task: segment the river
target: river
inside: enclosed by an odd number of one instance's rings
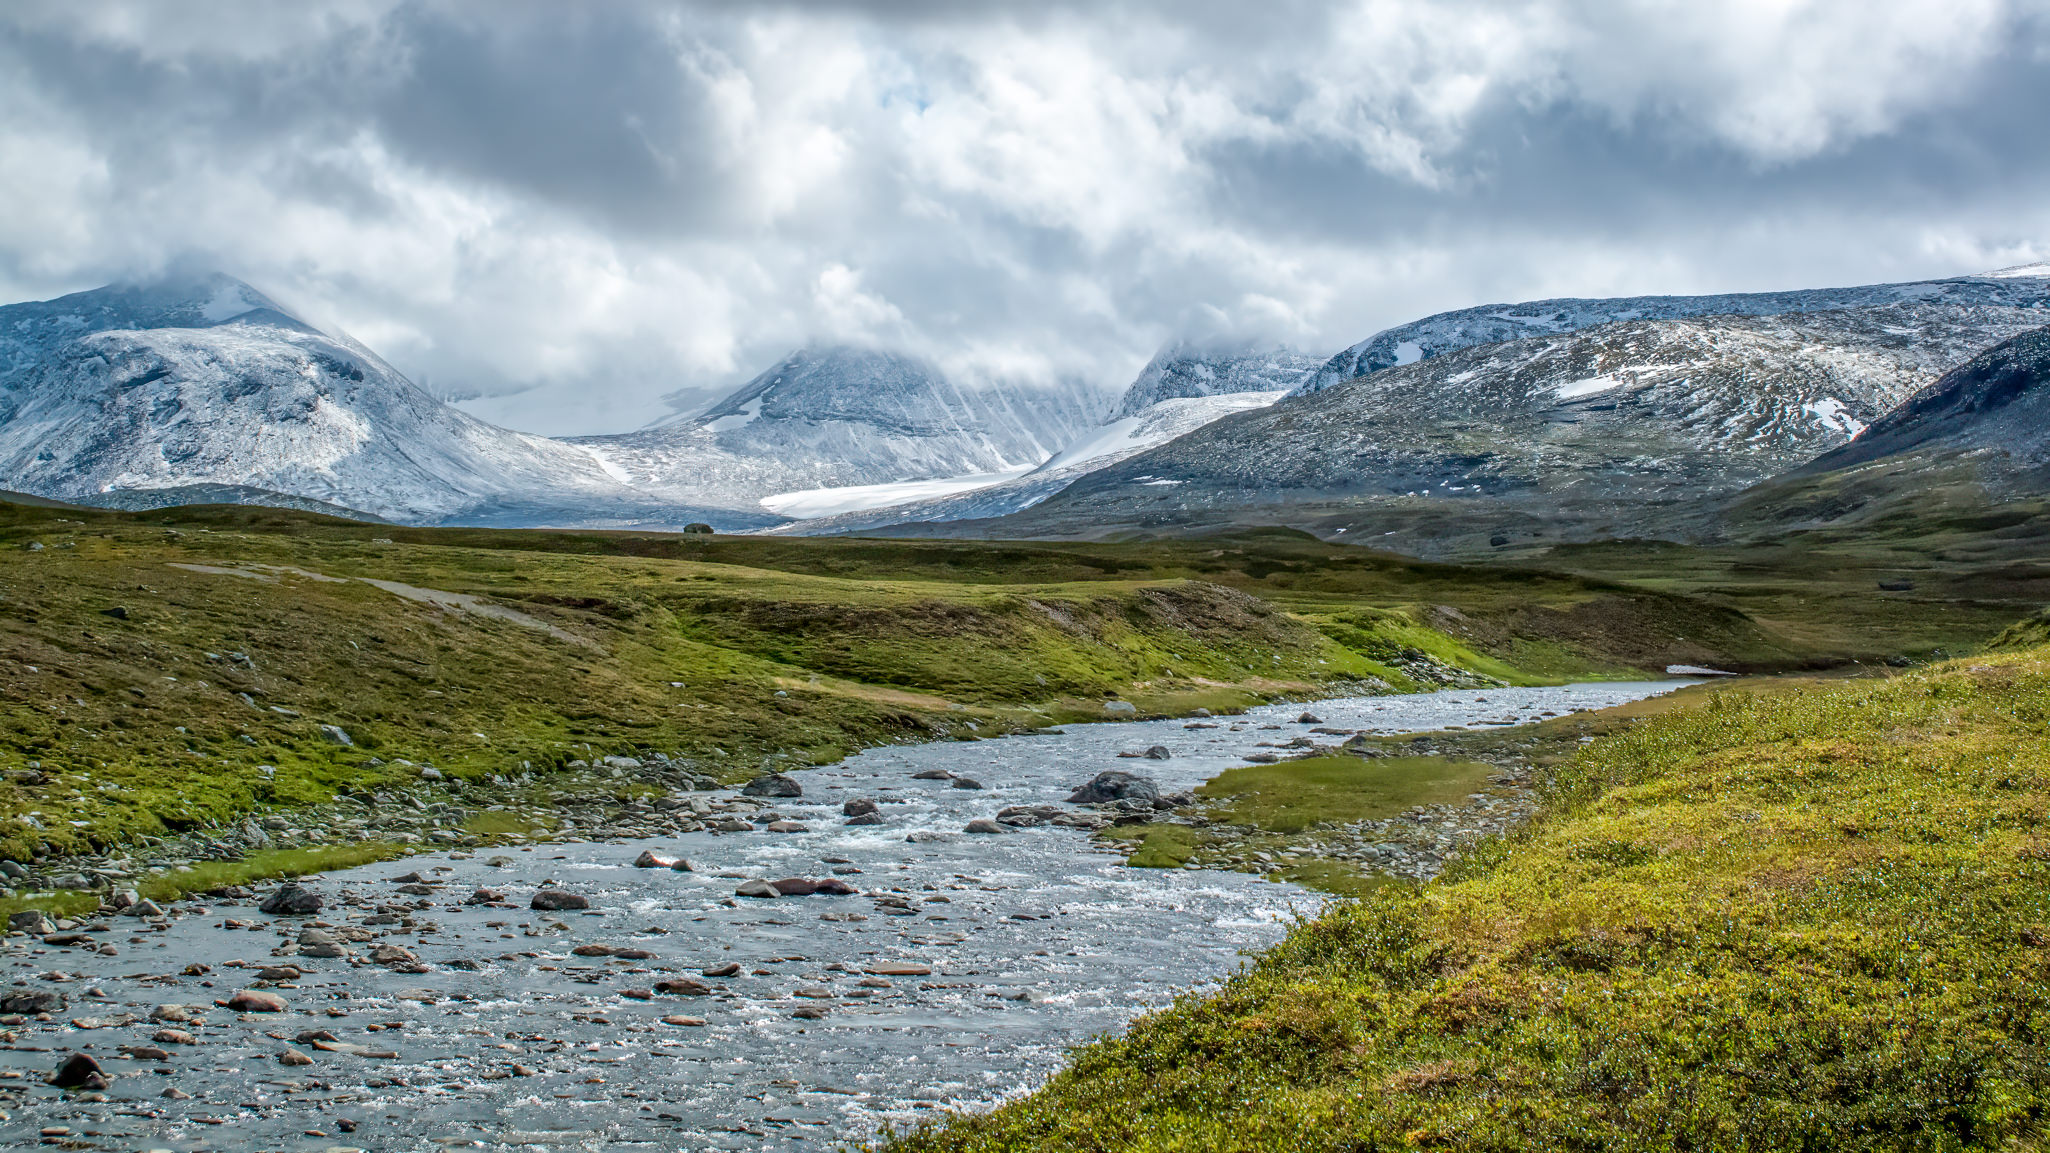
[[[19,1094],[0,1130],[8,1148],[44,1140],[102,1149],[500,1149],[819,1150],[1029,1090],[1058,1066],[1066,1049],[1218,979],[1322,902],[1318,894],[1236,873],[1131,869],[1092,847],[1087,833],[1048,825],[998,836],[963,834],[965,822],[1016,804],[1060,802],[1074,786],[1109,767],[1146,773],[1168,790],[1187,788],[1238,764],[1261,743],[1302,732],[1295,705],[1264,707],[1199,730],[1181,720],[1093,724],[1026,736],[876,749],[800,774],[804,795],[773,804],[806,832],[697,833],[653,842],[572,843],[414,857],[306,880],[330,903],[317,917],[262,916],[251,902],[185,901],[157,926],[111,917],[113,956],[13,935],[1,950],[19,990],[61,990],[69,1008],[10,1030],[0,1054],[0,1088]],[[1510,723],[1618,704],[1680,686],[1664,680],[1330,700],[1311,704],[1325,727],[1387,733]],[[412,950],[424,972],[367,964],[368,942],[346,943],[354,959],[273,955],[314,922]],[[72,1050],[90,1053],[115,1078],[101,1101],[64,1095],[40,1082]],[[735,899],[745,880],[837,874],[862,895]],[[264,989],[285,999],[285,1012],[240,1014],[213,1005],[252,985],[264,964],[304,969]],[[120,1047],[152,1046],[162,1005],[201,1006],[203,1023],[178,1025],[197,1040],[130,1060]],[[537,887],[557,887],[589,898],[585,912],[535,913],[526,906]],[[843,826],[843,800],[878,800],[884,825]],[[648,849],[689,858],[694,872],[633,868],[635,856]],[[710,995],[631,996],[683,977],[714,987]],[[513,908],[461,903],[478,886],[504,890]],[[982,790],[912,777],[931,768],[977,779]],[[400,894],[391,878],[416,871],[432,885],[427,893]],[[1173,752],[1165,762],[1117,758],[1156,744]],[[629,950],[631,957],[577,955],[577,945]],[[314,1058],[310,1065],[279,1064],[287,1049]],[[323,1029],[338,1050],[299,1039]],[[732,961],[738,976],[699,976]]]

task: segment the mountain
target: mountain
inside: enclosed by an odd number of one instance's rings
[[[760,512],[762,498],[791,492],[1020,471],[1034,467],[1103,419],[1111,398],[1098,388],[1073,382],[959,384],[926,361],[895,353],[848,347],[819,347],[796,351],[706,411],[637,432],[569,440],[598,457],[618,480],[658,497]]]
[[[0,309],[0,486],[82,503],[137,507],[168,496],[264,502],[265,492],[412,523],[642,523],[693,520],[699,510],[663,508],[618,482],[588,450],[490,425],[430,396],[358,342],[321,331],[238,279],[212,274],[141,285],[113,286]]]
[[[2040,307],[2042,278],[2050,275],[2050,265],[2036,264],[1952,279],[1829,289],[1695,296],[1648,296],[1601,299],[1549,299],[1513,304],[1491,304],[1437,314],[1380,332],[1334,356],[1308,377],[1299,390],[1312,393],[1365,375],[1474,346],[1570,332],[1615,321],[1676,319],[1711,316],[1771,316],[1864,309],[1895,304],[1947,304],[1963,307]]]
[[[964,535],[1055,536],[1186,529],[1212,524],[1283,523],[1330,533],[1372,533],[1385,545],[1426,554],[1525,537],[1583,538],[1651,531],[1673,510],[1746,488],[1842,446],[1929,381],[1984,350],[2050,320],[2050,280],[2025,275],[1846,290],[1839,296],[1868,303],[1823,311],[1809,307],[1825,294],[1786,293],[1721,315],[1614,319],[1538,336],[1453,348],[1292,396],[1269,408],[1238,414],[1083,477],[1054,497],[994,524],[957,526]],[[1673,305],[1641,299],[1590,303],[1555,326],[1615,313],[1686,311],[1698,297]],[[1470,313],[1426,320],[1396,332],[1456,331]]]
[[[861,532],[911,523],[936,523],[997,517],[1024,510],[1069,486],[1079,478],[1209,424],[1229,414],[1264,407],[1286,395],[1278,390],[1167,399],[1087,432],[1043,464],[1021,476],[964,491],[793,522],[774,531],[790,535],[824,535]]]
[[[1796,528],[1849,527],[1885,520],[1892,535],[1929,528],[1953,532],[1960,523],[2003,531],[2019,518],[2036,516],[2050,494],[2050,328],[2038,328],[1988,349],[1916,392],[1854,440],[1732,498],[1721,511],[1719,529],[1739,537]],[[2002,516],[2001,505],[2022,510]]]
[[[1161,348],[1125,393],[1111,417],[1115,420],[1136,416],[1164,400],[1293,390],[1321,365],[1322,359],[1284,346],[1264,347],[1222,346],[1178,339]]]

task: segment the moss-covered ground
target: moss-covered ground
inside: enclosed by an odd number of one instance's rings
[[[1211,995],[1191,997],[1079,1052],[1046,1089],[986,1116],[956,1118],[897,1142],[904,1153],[1016,1150],[1725,1149],[2023,1149],[2043,1146],[2050,1095],[2050,650],[2032,649],[1949,662],[1884,678],[1699,692],[1617,725],[1554,765],[1539,819],[1425,887],[1376,892],[1304,923]]]

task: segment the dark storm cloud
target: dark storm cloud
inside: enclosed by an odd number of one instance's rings
[[[104,0],[93,4],[20,4],[0,13],[0,283],[12,298],[65,291],[182,260],[214,263],[351,330],[430,385],[476,397],[477,412],[544,432],[602,431],[659,415],[664,395],[706,395],[809,339],[875,341],[937,356],[965,376],[1058,373],[1118,383],[1176,329],[1238,332],[1331,350],[1426,310],[1539,295],[1764,288],[1956,273],[2049,256],[2049,32],[2032,4],[1994,0],[1618,5],[1576,0],[1013,3],[862,2],[221,4]]]

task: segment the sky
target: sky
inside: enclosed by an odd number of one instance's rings
[[[425,386],[491,421],[554,436],[623,431],[710,401],[804,343],[856,342],[929,356],[964,381],[1076,378],[1119,389],[1167,339],[1275,341],[1326,354],[1431,311],[1549,296],[1771,290],[1955,275],[2050,258],[2050,0],[1263,0],[681,2],[14,0],[0,8],[0,300],[36,299],[194,266],[238,275],[321,325],[344,328]]]

